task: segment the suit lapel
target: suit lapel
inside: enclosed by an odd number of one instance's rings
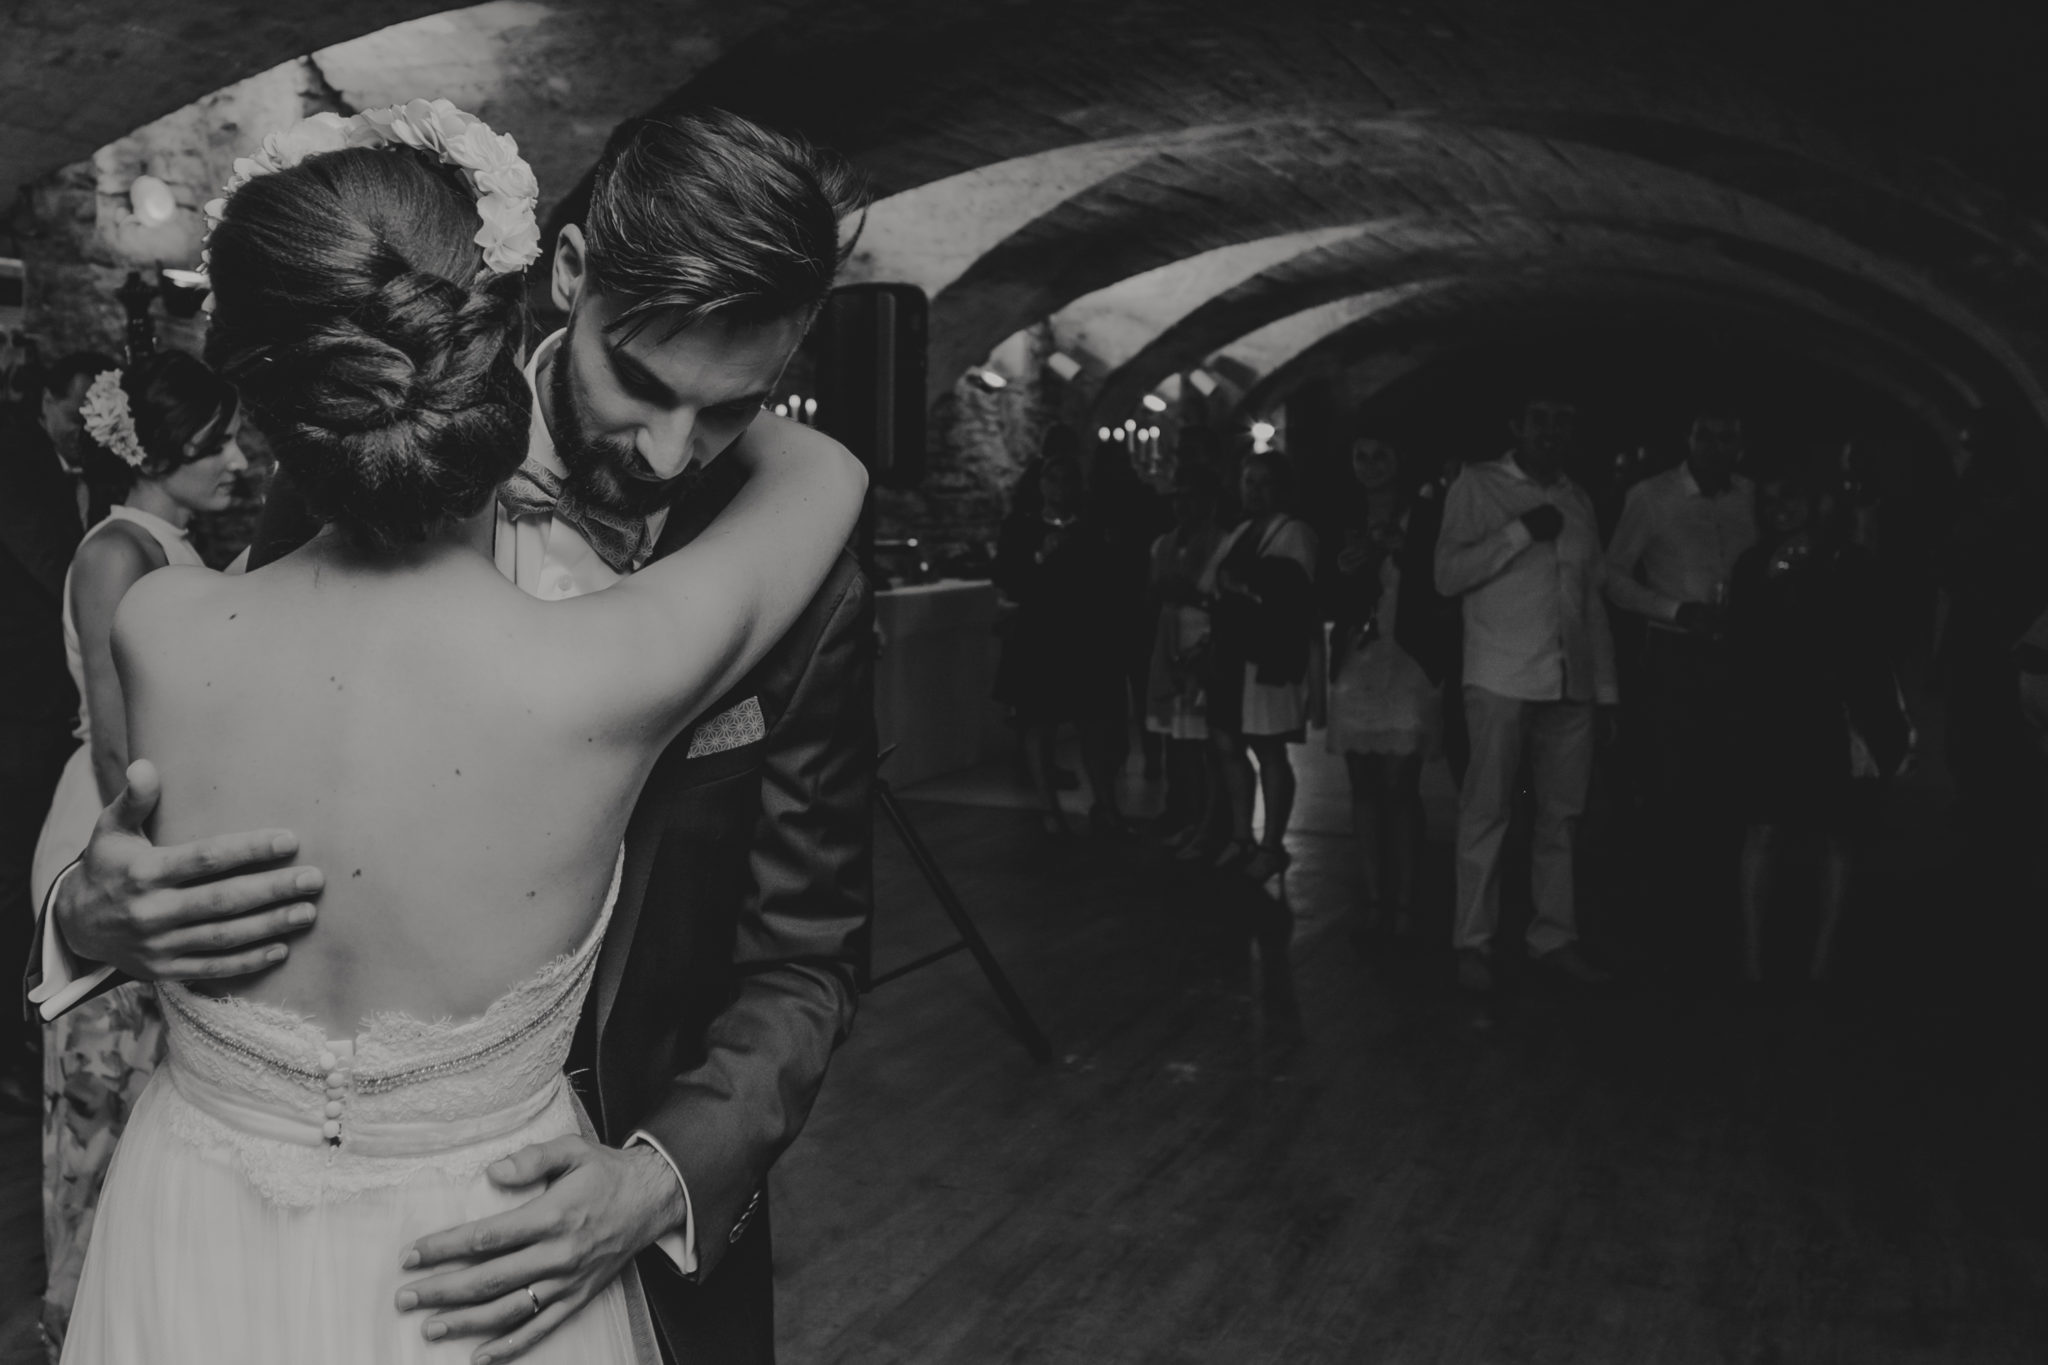
[[[684,760],[691,731],[686,731],[672,742],[672,751],[657,762],[638,801],[628,829],[625,870],[617,905],[603,945],[592,993],[596,1041],[600,1050],[604,1031],[618,995],[644,903],[662,832],[656,804],[648,799],[648,790],[674,782],[664,770]],[[727,462],[717,462],[672,505],[652,558],[659,559],[694,540],[733,496],[739,485],[737,467]],[[714,715],[731,700],[721,699],[710,711]]]

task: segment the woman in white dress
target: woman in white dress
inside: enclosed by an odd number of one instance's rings
[[[1196,586],[1224,534],[1216,518],[1219,488],[1212,469],[1190,461],[1177,470],[1172,499],[1176,527],[1157,538],[1151,549],[1151,589],[1156,616],[1148,678],[1146,728],[1163,739],[1166,749],[1167,803],[1163,827],[1170,831],[1165,843],[1183,861],[1210,860],[1217,854],[1218,817],[1226,812],[1222,771],[1216,750],[1210,745],[1203,688],[1204,658],[1211,626]]]
[[[1320,622],[1313,595],[1318,550],[1315,532],[1285,509],[1292,487],[1291,465],[1279,452],[1255,452],[1244,459],[1238,486],[1247,518],[1223,538],[1199,585],[1208,598],[1211,621],[1211,668],[1207,688],[1208,728],[1220,755],[1231,807],[1233,838],[1218,856],[1217,867],[1236,867],[1257,882],[1282,877],[1292,859],[1284,844],[1297,788],[1287,745],[1304,741],[1308,725],[1320,722],[1324,697]],[[1254,783],[1251,758],[1257,758],[1257,794],[1263,797],[1265,820],[1260,841],[1253,843]]]
[[[171,843],[208,828],[289,826],[329,877],[318,918],[266,973],[213,986],[160,985],[170,1047],[116,1154],[80,1288],[65,1359],[98,1365],[292,1361],[299,1365],[479,1360],[489,1353],[405,1307],[403,1257],[415,1237],[514,1208],[530,1195],[493,1184],[485,1168],[519,1148],[578,1132],[580,1113],[561,1073],[614,896],[624,825],[651,764],[703,706],[742,678],[797,617],[855,527],[866,477],[845,450],[806,427],[762,416],[722,455],[688,432],[657,444],[655,407],[627,440],[654,478],[685,477],[689,462],[717,455],[747,468],[746,486],[696,540],[603,591],[566,601],[531,599],[499,575],[489,554],[494,489],[525,456],[532,397],[519,369],[523,270],[538,254],[532,178],[511,143],[442,101],[291,129],[224,202],[209,244],[216,306],[207,348],[327,527],[302,549],[240,578],[170,570],[137,585],[113,631],[134,746],[162,769],[156,834]],[[574,363],[631,363],[731,406],[773,386],[838,262],[837,222],[824,194],[790,196],[803,260],[725,294],[676,304],[646,327],[592,329]],[[533,1308],[526,1361],[603,1365],[654,1358],[630,1272],[587,1295],[538,1271],[505,1298]]]
[[[1358,497],[1354,516],[1336,558],[1333,580],[1328,751],[1344,757],[1352,795],[1354,840],[1360,877],[1360,914],[1354,937],[1361,944],[1390,930],[1403,939],[1413,932],[1413,884],[1423,836],[1420,780],[1423,761],[1437,746],[1442,714],[1440,686],[1444,652],[1443,602],[1433,591],[1431,560],[1439,523],[1436,502],[1415,497],[1403,477],[1401,456],[1390,442],[1368,435],[1353,441],[1349,462]]]
[[[82,539],[66,577],[61,619],[68,664],[82,702],[75,749],[60,779],[34,855],[30,888],[38,906],[58,872],[78,856],[91,834],[99,812],[122,788],[129,757],[125,709],[110,646],[115,609],[136,581],[160,568],[202,564],[187,531],[194,513],[224,510],[247,463],[237,443],[239,409],[234,388],[194,357],[174,352],[152,356],[127,372],[110,369],[95,377],[82,415],[102,465],[130,472],[133,482],[120,503]],[[109,1158],[134,1105],[163,1051],[163,1028],[153,991],[133,982],[92,999],[45,1026],[43,1168],[45,1265],[44,1332],[53,1350],[61,1345]]]

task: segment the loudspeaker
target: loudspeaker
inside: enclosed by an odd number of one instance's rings
[[[846,445],[866,465],[875,483],[896,488],[912,487],[923,475],[926,432],[925,399],[928,305],[924,291],[910,284],[857,284],[833,290],[812,332],[818,427]]]

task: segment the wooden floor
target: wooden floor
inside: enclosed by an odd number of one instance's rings
[[[2048,1358],[2048,1133],[2037,988],[2014,953],[1977,951],[2013,907],[1939,877],[1895,881],[1917,909],[1870,917],[1849,937],[1850,984],[1823,1000],[1793,994],[1756,1002],[1645,964],[1614,994],[1584,999],[1523,975],[1493,1011],[1478,1013],[1451,988],[1442,951],[1363,960],[1347,941],[1348,843],[1334,835],[1328,775],[1309,774],[1289,925],[1262,896],[1217,874],[1194,875],[1143,845],[1047,844],[1026,811],[966,798],[905,803],[1056,1046],[1054,1065],[1031,1064],[969,958],[957,955],[870,995],[805,1132],[772,1179],[783,1365],[1035,1362],[1686,1364],[2037,1365]],[[0,1365],[34,1361],[35,1134],[25,1126],[0,1131]],[[944,944],[946,922],[892,834],[878,831],[878,969]],[[1615,940],[1642,911],[1615,873],[1594,887]],[[1279,967],[1287,966],[1303,1034],[1290,1043]],[[1449,860],[1436,848],[1427,887],[1441,897]]]
[[[1901,922],[1874,917],[1846,956],[1862,982],[1827,998],[1748,1000],[1647,963],[1630,988],[1590,1001],[1525,978],[1495,1013],[1479,1016],[1450,988],[1448,952],[1366,963],[1348,943],[1346,841],[1314,833],[1298,836],[1292,969],[1306,1039],[1291,1051],[1262,1022],[1246,945],[1257,916],[1227,884],[1140,850],[1047,847],[1024,812],[912,802],[914,816],[1054,1040],[1060,1061],[1037,1069],[1009,1037],[971,960],[954,958],[872,995],[809,1125],[773,1181],[784,1362],[1130,1362],[1422,1364],[2048,1362],[2048,1190],[2039,992],[1985,996],[1966,953],[1945,961]],[[886,834],[880,847],[878,966],[944,941],[935,905]],[[1972,926],[1959,906],[1924,905],[1921,931],[1947,938]],[[1431,881],[1442,892],[1449,856],[1439,847]]]

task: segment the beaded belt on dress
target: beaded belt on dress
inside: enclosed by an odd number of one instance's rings
[[[473,1146],[516,1132],[534,1121],[561,1099],[567,1082],[561,1076],[524,1099],[494,1112],[457,1119],[407,1120],[358,1119],[343,1123],[354,1088],[346,1054],[336,1054],[336,1070],[329,1073],[324,1112],[320,1118],[253,1103],[251,1095],[234,1093],[172,1062],[167,1068],[178,1094],[194,1107],[238,1131],[252,1137],[301,1146],[341,1148],[346,1131],[346,1150],[356,1157],[424,1157]]]

